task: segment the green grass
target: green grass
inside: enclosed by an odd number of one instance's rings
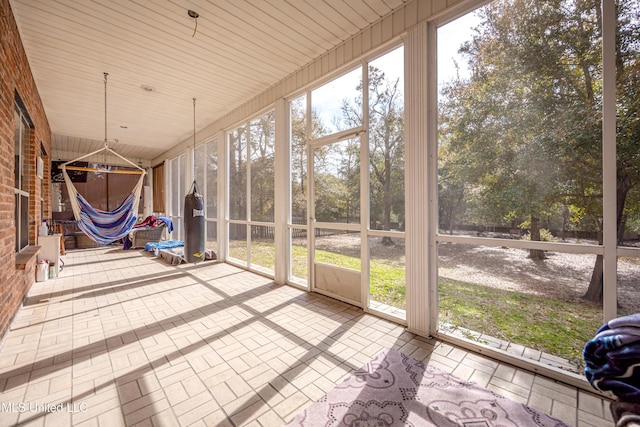
[[[404,268],[390,265],[383,262],[380,260],[370,259],[370,296],[372,300],[403,309],[406,309],[406,277]]]
[[[566,359],[578,365],[582,365],[582,350],[586,341],[591,338],[602,322],[602,313],[600,308],[586,303],[579,304],[482,286],[460,281],[439,279],[439,306],[441,317],[447,319],[451,324],[555,355]]]
[[[308,251],[306,246],[294,245],[292,247],[292,272],[293,276],[301,278],[308,279]]]
[[[582,363],[582,349],[586,341],[591,338],[602,322],[602,312],[600,307],[582,303],[559,301],[547,297],[530,295],[478,285],[467,282],[440,278],[438,290],[440,318],[456,326],[538,350],[566,359],[578,365]],[[405,268],[391,265],[391,261],[372,259],[370,263],[370,294],[372,300],[404,309],[406,304]],[[323,250],[315,250],[316,261],[361,271],[360,259]],[[252,264],[273,269],[275,264],[273,243],[252,242]],[[295,277],[307,278],[307,248],[303,246],[292,246],[292,270]],[[232,253],[240,259],[246,259],[246,248],[236,247]]]
[[[251,261],[252,265],[256,265],[268,269],[273,270],[275,267],[275,247],[273,243],[252,241],[251,246]],[[242,240],[243,241],[230,241],[229,246],[230,256],[239,260],[246,262],[247,260],[247,248],[246,241]]]

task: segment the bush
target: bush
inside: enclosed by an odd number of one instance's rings
[[[554,236],[552,234],[548,229],[541,229],[540,231],[541,241],[546,242],[556,242],[558,239]],[[525,235],[521,237],[521,240],[531,240],[531,238],[530,231],[525,234]]]

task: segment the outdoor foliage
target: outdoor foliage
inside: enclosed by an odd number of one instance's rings
[[[589,234],[601,239],[602,223],[602,64],[601,2],[596,0],[499,0],[477,10],[480,22],[474,29],[473,38],[459,48],[470,69],[469,77],[456,76],[442,84],[439,105],[439,189],[440,227],[452,232],[458,224],[514,227],[527,222],[531,240],[541,240],[540,231],[543,227],[554,231],[562,237],[571,230]],[[625,225],[636,224],[638,195],[632,191],[639,179],[638,140],[640,133],[637,116],[640,99],[638,92],[638,2],[617,2],[619,26],[616,51],[618,103],[618,234],[621,241]],[[587,298],[595,300],[601,299],[602,285],[601,258],[597,258]],[[544,259],[542,251],[531,250],[531,258]]]

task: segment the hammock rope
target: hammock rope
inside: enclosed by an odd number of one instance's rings
[[[104,72],[104,86],[105,110],[104,114],[105,124],[104,147],[93,152],[67,162],[60,166],[68,191],[71,205],[77,225],[86,235],[94,241],[101,244],[108,244],[126,236],[133,228],[136,223],[140,197],[146,172],[144,169],[125,158],[113,150],[109,148],[107,140],[107,79],[108,73]],[[133,190],[117,208],[112,211],[106,211],[93,208],[83,196],[79,194],[67,172],[67,165],[96,154],[105,150],[105,165],[107,152],[110,152],[139,170],[134,172],[140,174],[139,180]],[[71,169],[114,173],[123,172],[118,170],[84,168],[68,167]]]

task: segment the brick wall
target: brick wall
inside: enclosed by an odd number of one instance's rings
[[[15,94],[18,93],[34,126],[31,133],[27,167],[29,174],[30,191],[29,222],[29,245],[36,245],[37,229],[41,221],[41,198],[44,197],[45,207],[45,217],[51,217],[50,196],[50,175],[51,131],[27,59],[10,5],[9,0],[0,0],[0,338],[4,336],[13,318],[19,309],[26,294],[35,281],[36,256],[27,257],[22,270],[16,267],[15,239],[14,150],[14,122]],[[44,187],[41,180],[36,177],[36,158],[41,155],[41,144],[49,155],[44,158]],[[41,187],[45,189],[43,195]]]

